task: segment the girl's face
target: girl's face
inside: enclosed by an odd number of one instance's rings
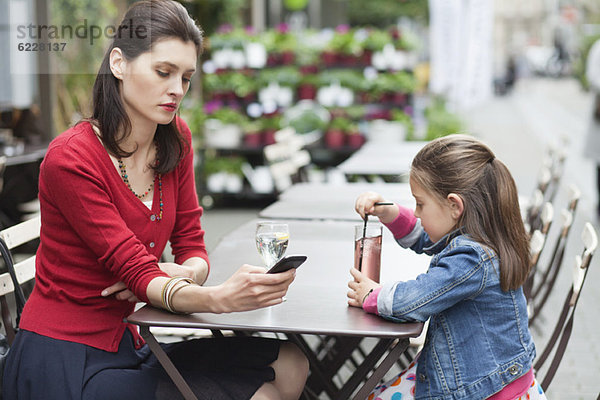
[[[449,195],[449,198],[441,201],[430,193],[426,191],[417,183],[410,179],[410,185],[412,194],[416,201],[416,207],[414,212],[415,218],[420,218],[423,228],[433,242],[437,242],[445,235],[453,231],[462,212],[462,200],[459,210],[455,202],[458,196],[454,194]]]
[[[170,123],[190,85],[190,80],[196,69],[196,48],[192,42],[185,42],[176,38],[169,38],[154,43],[151,50],[141,54],[133,60],[125,60],[122,55],[116,54],[111,60],[111,67],[116,77],[122,81],[121,94],[127,113],[133,124],[140,123],[165,124]]]

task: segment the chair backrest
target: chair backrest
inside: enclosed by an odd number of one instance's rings
[[[568,190],[567,199],[567,209],[573,213],[574,214],[578,204],[578,202],[581,196],[581,192],[579,188],[574,184],[570,184],[568,187],[567,192]]]
[[[554,210],[553,206],[551,202],[546,202],[542,208],[540,216],[540,229],[543,235],[547,235],[550,229],[554,216]]]
[[[545,194],[545,200],[549,202],[553,201],[558,191],[560,183],[564,170],[564,166],[566,158],[566,151],[562,148],[557,148],[552,152],[551,159],[552,161],[550,167],[550,180],[547,186]]]
[[[531,298],[533,287],[534,279],[534,275],[539,261],[540,255],[544,247],[546,240],[546,235],[539,230],[535,230],[531,236],[530,241],[530,270],[527,278],[523,286],[523,290],[526,298],[529,304]]]
[[[41,220],[39,214],[30,219],[0,231],[0,237],[6,246],[6,252],[3,251],[3,258],[5,263],[12,262],[12,250],[21,245],[38,239],[40,235]],[[0,305],[3,322],[9,343],[14,339],[15,329],[18,325],[18,319],[22,310],[17,305],[17,316],[16,325],[13,325],[12,320],[6,299],[6,296],[14,292],[16,296],[22,296],[22,291],[15,292],[14,280],[8,271],[0,275]],[[14,268],[16,276],[14,278],[21,284],[32,281],[35,276],[35,255],[31,255],[26,258],[14,264]],[[22,298],[16,302],[23,305],[26,299]]]
[[[544,271],[540,273],[540,277],[532,291],[531,299],[532,303],[532,312],[529,316],[530,320],[530,324],[534,322],[539,315],[549,296],[556,282],[557,277],[563,262],[564,255],[573,220],[573,212],[569,209],[563,209],[560,215],[559,223],[560,225],[560,231],[558,236],[550,258]]]
[[[287,127],[275,133],[276,144],[265,146],[264,151],[264,155],[269,165],[269,169],[273,178],[276,189],[280,192],[292,185],[294,177],[298,174],[301,168],[309,164],[311,161],[310,153],[306,150],[301,149],[305,146],[304,140],[297,134],[293,128]]]
[[[596,232],[589,222],[585,224],[582,234],[583,249],[582,254],[575,257],[575,261],[573,273],[573,282],[567,294],[564,302],[562,311],[558,319],[553,332],[544,350],[534,366],[534,370],[538,371],[542,368],[545,362],[554,350],[554,355],[540,386],[546,391],[554,377],[564,355],[573,327],[575,312],[583,285],[588,272],[592,257],[598,245],[598,240]]]
[[[533,193],[528,203],[528,204],[524,220],[526,227],[527,232],[532,233],[536,228],[533,226],[540,215],[541,209],[544,203],[544,195],[542,191],[538,188],[536,188]]]

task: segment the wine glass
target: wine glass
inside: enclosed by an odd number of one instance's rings
[[[287,249],[289,240],[289,229],[287,223],[272,222],[266,221],[257,223],[256,232],[255,236],[257,249],[267,267],[270,268],[284,255]]]

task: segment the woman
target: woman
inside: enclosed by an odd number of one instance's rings
[[[244,265],[221,286],[202,287],[210,270],[200,222],[201,210],[195,193],[190,130],[175,114],[196,69],[196,61],[201,49],[201,32],[180,4],[172,0],[139,1],[128,10],[101,65],[93,90],[94,117],[71,128],[51,142],[40,172],[41,238],[36,264],[36,285],[24,309],[18,334],[5,367],[3,390],[4,399],[128,399],[177,398],[179,394],[133,326],[122,322],[139,300],[177,312],[227,312],[247,310],[279,304],[294,278],[294,271],[278,274],[265,274],[265,268]],[[199,398],[222,399],[298,399],[308,372],[307,360],[295,345],[262,338],[203,339],[163,346]],[[171,241],[175,263],[158,263],[167,241]]]

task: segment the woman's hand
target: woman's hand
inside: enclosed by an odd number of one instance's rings
[[[107,297],[114,294],[116,299],[125,301],[134,302],[139,302],[139,300],[132,291],[131,292],[123,282],[120,281],[104,289],[101,293],[102,297]]]
[[[384,202],[390,202],[375,192],[365,192],[358,196],[355,202],[355,210],[361,217],[364,220],[367,214],[370,215],[377,216],[382,223],[392,222],[396,217],[398,213],[398,207],[389,205],[385,206],[375,206],[375,203]]]
[[[159,262],[158,264],[160,269],[171,277],[182,277],[189,278],[195,281],[196,279],[195,273],[193,269],[189,267],[170,262],[165,262],[163,263]]]
[[[369,293],[373,290],[381,286],[381,285],[372,280],[368,278],[363,274],[355,268],[351,268],[350,272],[354,279],[354,280],[349,282],[348,286],[350,289],[347,294],[348,300],[348,305],[356,307],[362,307],[364,301]]]
[[[236,271],[229,279],[222,284],[216,287],[214,299],[214,312],[220,313],[251,310],[270,306],[280,304],[290,285],[294,279],[296,273],[294,268],[283,273],[266,274],[266,268],[244,264],[241,268]]]

